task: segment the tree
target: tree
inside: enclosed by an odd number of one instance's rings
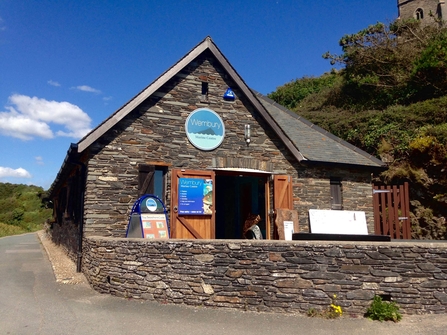
[[[398,103],[404,104],[433,97],[447,92],[447,81],[446,77],[447,65],[446,59],[447,41],[447,30],[443,24],[431,26],[422,26],[419,21],[414,20],[402,21],[398,20],[388,25],[379,22],[355,34],[343,36],[339,42],[343,52],[340,56],[326,52],[322,57],[330,60],[332,64],[340,64],[344,66],[343,75],[345,80],[343,92],[353,103],[371,108],[381,108]],[[425,89],[421,93],[421,87]]]

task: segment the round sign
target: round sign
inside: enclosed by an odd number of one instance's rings
[[[149,211],[153,212],[157,210],[157,202],[152,198],[148,198],[146,201],[146,207],[147,207]]]
[[[193,111],[186,120],[185,127],[186,134],[192,145],[201,150],[208,151],[217,148],[223,141],[225,133],[225,129],[223,121],[217,113],[207,108],[201,108]]]

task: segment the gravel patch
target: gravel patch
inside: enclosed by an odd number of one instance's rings
[[[62,247],[55,244],[45,232],[44,230],[36,232],[45,250],[52,265],[53,271],[57,282],[65,284],[70,284],[74,285],[79,284],[88,284],[87,280],[83,274],[76,272],[76,265],[68,256],[66,252]]]

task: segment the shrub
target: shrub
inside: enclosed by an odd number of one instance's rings
[[[383,301],[381,297],[376,295],[366,313],[366,317],[367,317],[373,320],[377,320],[382,322],[385,321],[392,321],[397,322],[402,319],[402,315],[400,314],[398,305],[394,302]]]
[[[342,78],[336,73],[328,73],[318,77],[304,77],[290,82],[280,87],[278,87],[276,91],[269,94],[267,96],[282,105],[292,110],[298,106],[303,99],[313,94],[318,93],[326,88],[332,88]]]

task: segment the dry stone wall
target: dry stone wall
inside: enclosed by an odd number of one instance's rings
[[[447,313],[447,245],[440,243],[410,242],[388,243],[344,242],[332,243],[305,241],[167,240],[122,239],[102,237],[89,237],[84,240],[83,271],[93,288],[100,292],[128,298],[152,300],[164,303],[186,304],[196,306],[223,307],[245,310],[290,313],[294,312],[305,313],[311,308],[324,309],[330,305],[332,295],[337,294],[337,302],[348,315],[363,315],[375,295],[381,295],[398,303],[402,312],[409,314]]]

